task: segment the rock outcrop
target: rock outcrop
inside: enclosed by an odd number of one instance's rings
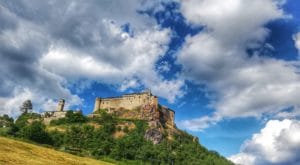
[[[159,132],[159,130],[155,128],[150,128],[152,129],[148,129],[145,134],[144,137],[145,139],[153,142],[153,144],[157,144],[161,142],[163,138],[163,136],[161,132],[160,130]]]
[[[101,110],[105,110],[109,113],[113,114],[119,118],[130,119],[135,119],[147,121],[149,127],[144,137],[148,140],[152,141],[155,144],[159,143],[163,138],[162,133],[166,130],[167,133],[172,134],[176,128],[174,121],[175,112],[168,107],[162,106],[158,103],[157,97],[152,95],[150,91],[146,92],[124,95],[119,97],[107,98],[109,99],[103,98],[96,98],[95,104],[94,113],[90,115],[90,117],[97,116],[97,110],[95,109]]]

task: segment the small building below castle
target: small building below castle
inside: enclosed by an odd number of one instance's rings
[[[49,123],[53,120],[55,120],[66,117],[66,115],[67,111],[64,111],[65,100],[64,99],[60,99],[58,105],[56,109],[56,111],[47,111],[42,114],[43,119],[45,124],[51,124]]]

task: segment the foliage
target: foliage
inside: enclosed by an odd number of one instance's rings
[[[87,117],[84,116],[81,111],[76,112],[69,110],[71,111],[67,111],[66,116],[67,122],[70,123],[83,123],[87,121]]]
[[[88,120],[86,116],[85,116],[80,112],[76,112],[69,110],[68,112],[67,110],[66,116],[65,118],[61,118],[56,120],[52,120],[50,123],[50,125],[60,125],[64,124],[79,123],[84,123]]]
[[[52,120],[50,121],[50,125],[54,126],[55,125],[59,125],[68,124],[67,119],[65,118],[58,118],[60,119]]]
[[[92,119],[95,121],[95,122],[103,126],[102,127],[102,128],[104,132],[105,133],[109,136],[110,135],[116,130],[116,125],[117,121],[113,115],[109,114],[105,111],[104,110],[99,112],[100,113],[100,117]]]
[[[1,122],[2,121],[6,122],[10,124],[14,122],[14,119],[10,117],[6,114],[2,115],[4,116],[0,116],[0,127],[3,127],[3,124],[5,123]]]
[[[18,128],[20,129],[27,125],[28,125],[30,120],[33,121],[40,121],[41,119],[41,115],[36,113],[25,113],[21,114],[18,118],[15,123]]]
[[[20,108],[20,111],[23,113],[28,113],[29,110],[32,110],[33,106],[32,105],[31,100],[26,100],[26,102],[25,100]]]
[[[39,143],[44,144],[52,144],[52,140],[48,133],[45,129],[45,125],[38,121],[33,121],[32,123],[21,128],[22,129],[18,132],[18,136],[23,138],[26,139]]]
[[[58,147],[62,146],[65,142],[64,143],[65,137],[65,133],[63,133],[59,131],[56,129],[47,133],[49,134],[49,135],[52,141],[52,144],[53,146],[58,148]]]
[[[125,122],[121,119],[118,119],[114,116],[103,111],[101,111],[99,117],[91,118],[89,122],[97,123],[101,127],[96,127],[89,125],[87,118],[81,114],[79,114],[72,112],[68,112],[65,118],[64,118],[59,121],[65,124],[66,130],[62,132],[57,130],[46,132],[45,127],[42,123],[35,121],[30,124],[23,124],[25,120],[29,118],[27,113],[17,119],[20,130],[17,135],[22,138],[44,144],[49,144],[57,148],[63,148],[68,152],[75,154],[86,156],[91,156],[97,158],[106,158],[118,160],[124,162],[124,164],[172,164],[211,165],[222,165],[233,164],[226,159],[215,152],[209,151],[198,143],[193,141],[194,137],[185,132],[181,131],[174,135],[173,140],[169,140],[166,138],[159,144],[155,145],[144,139],[144,135],[148,127],[147,121],[135,120],[131,120],[135,125],[135,129],[129,129],[125,127],[123,130],[127,134],[120,138],[114,138],[114,131],[122,129],[115,126],[120,122]],[[70,124],[72,123],[81,123],[79,124]]]
[[[18,129],[14,123],[14,119],[9,117],[8,115],[2,115],[4,116],[0,116],[0,135],[4,136],[15,135],[15,133],[16,133]]]

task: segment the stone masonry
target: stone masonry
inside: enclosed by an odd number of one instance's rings
[[[157,96],[155,96],[149,91],[143,91],[145,92],[138,93],[126,94],[119,97],[99,98],[98,96],[95,101],[94,113],[101,109],[105,109],[109,113],[113,113],[122,118],[135,119],[140,119],[147,120],[150,126],[156,126],[162,123],[164,126],[171,127],[175,127],[174,120],[174,111],[166,107],[159,105]]]
[[[151,105],[158,106],[158,99],[156,96],[152,95],[150,91],[144,91],[146,92],[127,94],[123,95],[119,97],[115,97],[101,98],[97,97],[95,101],[94,112],[100,109],[106,109],[110,111],[110,110],[119,109],[135,109],[145,105]]]

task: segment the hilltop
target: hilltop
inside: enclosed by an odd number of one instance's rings
[[[59,150],[77,155],[92,157],[98,159],[112,159],[130,164],[195,164],[203,165],[207,164],[224,165],[231,165],[232,163],[216,152],[208,150],[200,144],[197,138],[177,128],[174,122],[174,118],[175,112],[167,107],[160,105],[157,100],[157,97],[148,92],[133,94],[112,98],[96,98],[94,112],[87,116],[83,115],[81,111],[68,110],[64,111],[64,106],[65,100],[60,100],[56,110],[47,112],[40,114],[30,112],[23,106],[23,113],[15,121],[7,116],[0,117],[0,135],[19,138],[32,141],[39,144],[45,144]],[[31,105],[28,100],[25,105]]]

